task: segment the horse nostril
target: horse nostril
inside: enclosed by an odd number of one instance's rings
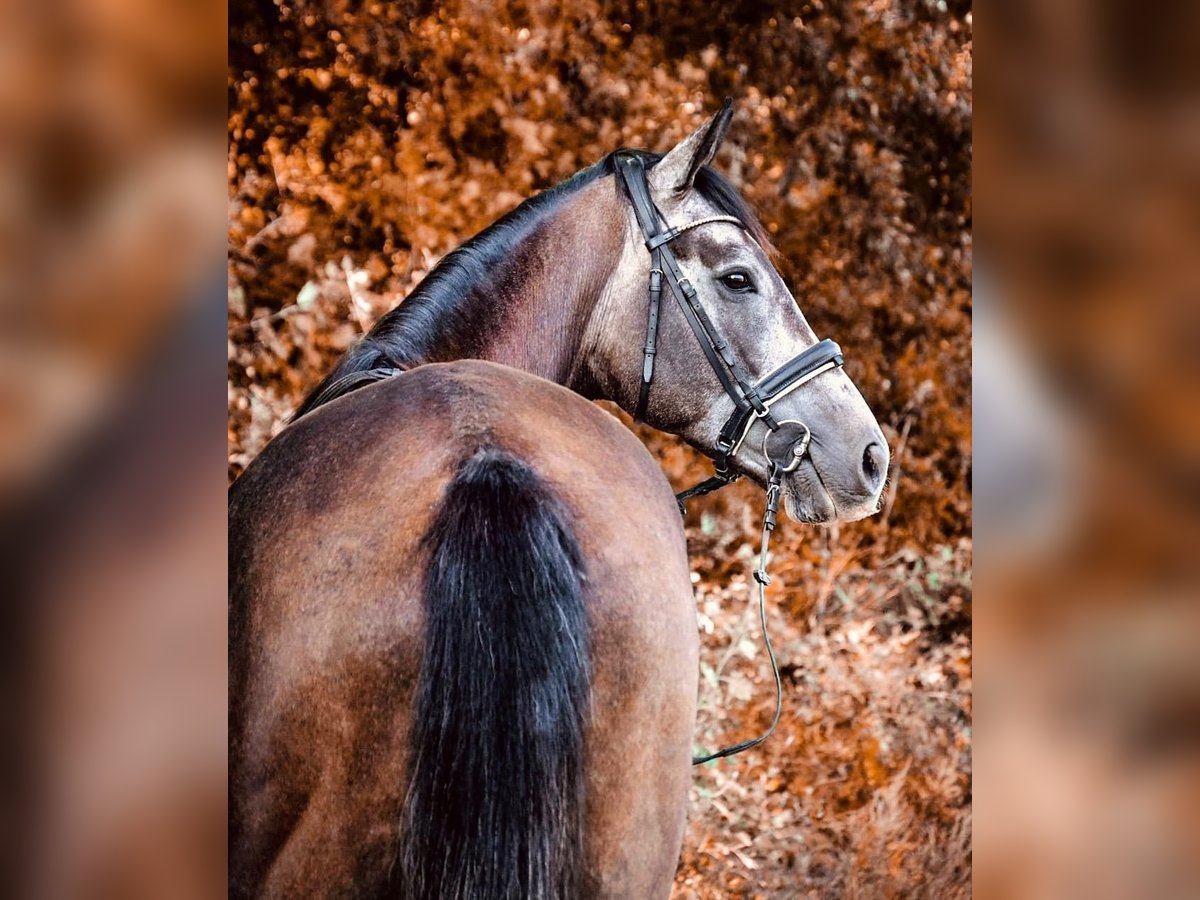
[[[878,486],[883,476],[883,468],[886,463],[883,449],[879,443],[871,442],[864,448],[862,460],[862,467],[867,485],[873,490]]]

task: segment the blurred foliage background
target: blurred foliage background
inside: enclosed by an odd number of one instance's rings
[[[971,621],[971,12],[964,1],[882,0],[691,4],[678,2],[296,2],[235,2],[230,10],[229,121],[229,473],[235,478],[342,352],[425,276],[440,257],[518,203],[622,146],[664,150],[699,125],[728,94],[737,100],[733,132],[715,163],[754,205],[782,255],[781,271],[818,334],[834,337],[889,440],[894,460],[884,511],[871,521],[817,531],[787,523],[776,541],[771,623],[787,682],[786,717],[774,739],[751,754],[699,770],[676,893],[679,897],[886,895],[962,896],[969,880]],[[693,505],[687,523],[703,642],[699,748],[748,737],[770,721],[771,694],[748,588],[762,494],[742,484]],[[671,437],[639,430],[677,486],[706,476],[709,463]]]

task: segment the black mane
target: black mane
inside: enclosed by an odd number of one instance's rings
[[[466,333],[480,324],[463,320],[462,299],[496,281],[516,249],[535,229],[563,205],[568,198],[602,177],[615,173],[614,157],[625,150],[613,152],[559,184],[520,203],[516,208],[442,258],[428,276],[397,306],[380,318],[373,328],[340,359],[334,370],[311,391],[293,416],[293,421],[363,382],[352,379],[355,374],[379,368],[409,368],[429,359],[437,339],[449,327],[457,326]],[[693,186],[723,214],[736,217],[761,245],[769,247],[769,238],[751,208],[724,176],[706,166],[698,172]],[[634,151],[644,160],[647,169],[654,167],[664,154],[647,151]],[[330,387],[344,378],[345,390]]]

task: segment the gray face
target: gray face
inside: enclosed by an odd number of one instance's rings
[[[743,229],[731,223],[714,223],[687,232],[671,244],[679,264],[719,333],[729,342],[737,359],[755,382],[818,340],[763,248]],[[777,420],[798,420],[811,430],[809,455],[784,481],[785,508],[792,518],[807,522],[852,521],[877,512],[890,458],[886,441],[864,399],[844,371],[837,369],[821,374],[778,401],[771,410]],[[734,405],[722,388],[668,289],[664,289],[656,371],[647,412],[648,423],[681,436],[695,446],[710,452]],[[599,349],[610,359],[608,368],[636,393],[645,325],[650,260],[631,209],[627,209],[625,250],[606,291],[605,303],[610,335],[639,335],[638,340],[609,341]],[[703,133],[710,123],[670,152],[650,173],[655,202],[669,225],[676,226],[721,212],[690,186],[689,172],[699,153],[714,154],[716,145],[706,146]],[[769,466],[761,450],[766,427],[757,420],[733,461],[735,469],[765,484]],[[779,442],[772,440],[771,448],[778,458]],[[794,429],[786,433],[798,437],[803,431]]]

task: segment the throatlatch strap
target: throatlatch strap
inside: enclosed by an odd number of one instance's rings
[[[681,515],[686,513],[684,502],[694,497],[706,495],[726,486],[739,478],[739,474],[717,474],[684,491],[677,493],[675,497]]]

